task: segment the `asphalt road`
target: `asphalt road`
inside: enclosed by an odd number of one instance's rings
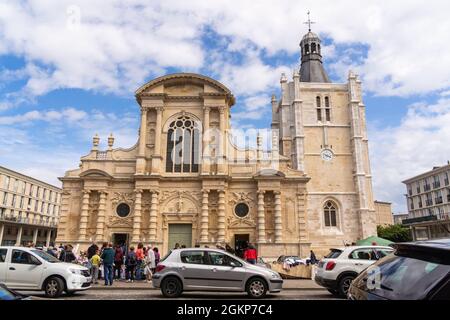
[[[89,290],[82,292],[78,292],[70,296],[64,295],[57,299],[66,300],[152,300],[165,299],[159,290],[100,290]],[[325,290],[290,290],[284,290],[280,293],[276,294],[268,294],[264,300],[334,300],[338,299]],[[179,299],[197,300],[214,299],[220,300],[227,299],[235,299],[244,300],[248,299],[246,293],[222,293],[200,292],[186,292]],[[32,296],[32,298],[41,299],[47,299],[43,293],[37,292],[20,291],[23,293]]]

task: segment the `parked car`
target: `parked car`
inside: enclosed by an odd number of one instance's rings
[[[173,250],[164,258],[159,263],[153,276],[153,286],[161,289],[162,294],[166,297],[174,298],[179,296],[185,291],[212,291],[247,292],[250,297],[255,298],[263,298],[268,291],[273,293],[282,291],[283,281],[278,273],[264,267],[250,264],[243,260],[224,251],[218,249],[198,248],[192,248],[190,249],[177,249]]]
[[[349,288],[352,281],[358,276],[360,272],[380,259],[393,252],[393,247],[377,246],[349,246],[347,247],[330,249],[329,254],[324,257],[319,263],[315,275],[315,282],[325,288],[331,293],[337,296],[346,297]]]
[[[2,246],[0,249],[0,282],[5,284],[8,288],[16,290],[37,291],[44,291],[46,296],[54,298],[60,296],[64,291],[70,294],[78,291],[90,289],[91,283],[90,271],[86,268],[75,264],[62,262],[46,252],[34,248],[14,247],[8,247]]]
[[[31,300],[29,296],[23,295],[10,289],[4,285],[5,284],[0,283],[0,301],[3,300]]]
[[[388,256],[380,260],[360,274],[351,284],[348,294],[348,298],[352,300],[450,300],[450,239],[445,239],[408,243],[396,244],[394,254]]]

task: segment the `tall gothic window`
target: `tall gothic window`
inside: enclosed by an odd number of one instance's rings
[[[305,54],[309,54],[309,50],[310,52],[309,48],[309,44],[305,44]]]
[[[166,168],[166,172],[182,173],[199,172],[199,149],[200,147],[199,142],[200,136],[198,124],[187,116],[181,116],[170,124],[167,136]]]
[[[311,46],[311,51],[312,53],[316,53],[316,43],[312,43]]]
[[[324,222],[326,227],[336,227],[337,225],[337,206],[331,201],[327,201],[324,206]]]
[[[329,97],[325,97],[325,109],[326,121],[331,121],[331,111]]]
[[[321,98],[318,96],[316,98],[316,105],[317,115],[317,119],[318,121],[322,121],[321,103]]]

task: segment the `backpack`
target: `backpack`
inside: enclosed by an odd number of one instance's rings
[[[137,263],[136,255],[133,251],[132,253],[129,253],[128,258],[128,264],[131,265],[136,265]]]

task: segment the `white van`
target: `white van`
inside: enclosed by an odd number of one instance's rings
[[[46,296],[54,298],[60,296],[64,290],[68,294],[78,291],[90,289],[91,283],[91,279],[89,271],[86,267],[70,263],[65,263],[60,261],[51,255],[41,250],[33,248],[2,246],[0,249],[0,283],[4,283],[8,288],[16,290],[39,291],[44,291]]]

